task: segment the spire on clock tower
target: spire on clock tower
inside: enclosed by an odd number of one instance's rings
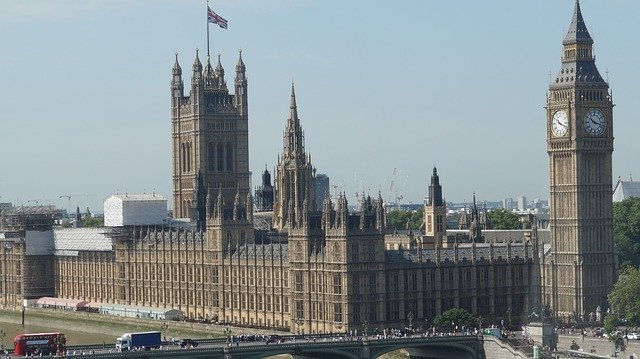
[[[566,45],[580,43],[584,43],[593,44],[593,40],[590,35],[587,28],[583,18],[579,2],[579,0],[576,0],[575,5],[573,17],[567,33],[563,41],[563,45]]]
[[[616,272],[615,253],[613,244],[612,199],[613,105],[608,85],[598,71],[593,54],[593,40],[584,21],[579,1],[576,1],[573,16],[567,33],[562,42],[563,50],[562,62],[556,78],[552,81],[547,98],[547,151],[550,162],[550,228],[551,246],[545,270],[549,285],[543,284],[544,299],[554,311],[556,317],[572,318],[578,321],[587,319],[590,312],[606,307],[606,299],[615,281]]]

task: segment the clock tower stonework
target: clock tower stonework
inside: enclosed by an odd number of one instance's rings
[[[551,249],[546,261],[544,291],[544,300],[560,320],[587,320],[590,313],[605,309],[607,295],[611,290],[616,277],[616,265],[613,240],[612,196],[613,104],[608,84],[601,76],[595,64],[593,53],[593,41],[583,20],[579,0],[576,1],[572,22],[563,41],[563,53],[561,67],[556,78],[552,80],[547,98],[547,149],[550,167],[550,207]]]

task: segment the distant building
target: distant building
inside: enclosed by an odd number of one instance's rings
[[[640,181],[632,181],[634,180],[624,181],[619,179],[614,189],[613,194],[613,202],[620,202],[624,200],[632,197],[636,197],[640,198]]]
[[[514,200],[511,198],[504,198],[503,201],[502,207],[507,211],[509,211],[513,210],[514,206]]]
[[[526,211],[527,209],[527,200],[525,196],[519,196],[517,200],[517,209],[520,211]]]
[[[265,167],[265,169],[262,175],[262,182],[260,186],[256,189],[255,194],[255,202],[256,208],[258,212],[266,212],[273,211],[274,193],[274,188],[271,182],[271,175],[269,171]]]
[[[3,202],[5,203],[0,203],[0,212],[8,211],[12,209],[13,208],[12,203],[8,202]]]
[[[326,195],[330,195],[330,182],[329,177],[325,174],[317,174],[315,178],[315,198],[316,210],[321,210],[322,204]]]

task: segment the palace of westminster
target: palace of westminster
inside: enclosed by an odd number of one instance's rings
[[[474,205],[463,231],[447,231],[446,207],[438,174],[434,167],[424,207],[424,229],[399,246],[388,246],[388,241],[403,240],[398,232],[387,228],[383,200],[362,195],[356,211],[350,211],[345,196],[315,196],[316,172],[307,153],[293,86],[288,117],[272,186],[267,170],[255,199],[250,189],[248,96],[246,70],[240,53],[231,94],[219,58],[215,69],[207,57],[204,66],[195,54],[187,96],[177,55],[172,71],[171,92],[173,218],[162,225],[125,225],[100,228],[63,228],[54,224],[57,216],[43,207],[18,207],[2,213],[0,225],[0,301],[4,306],[20,306],[28,300],[47,297],[180,310],[188,318],[313,333],[345,331],[370,327],[407,325],[408,321],[424,324],[451,307],[461,307],[490,324],[508,318],[515,323],[528,322],[528,315],[547,306],[558,320],[585,322],[594,312],[606,310],[606,297],[616,279],[616,257],[613,244],[612,197],[613,106],[608,85],[598,73],[592,51],[593,45],[577,0],[572,21],[563,42],[562,64],[557,76],[551,83],[547,98],[547,147],[550,175],[550,227],[516,231],[517,236],[489,236],[486,218]],[[260,208],[270,207],[269,228],[256,228],[257,217],[266,214],[254,212],[256,202]]]

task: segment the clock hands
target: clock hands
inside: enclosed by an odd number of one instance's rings
[[[559,120],[556,120],[556,123],[561,126],[565,128],[568,126],[564,124]]]

